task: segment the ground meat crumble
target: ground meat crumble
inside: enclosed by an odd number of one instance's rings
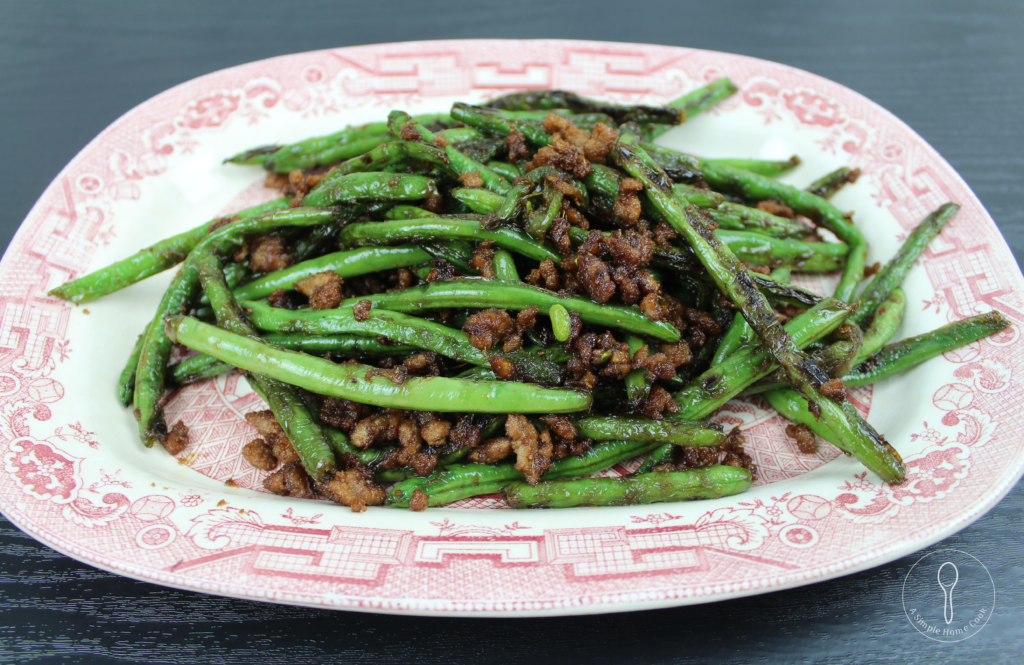
[[[544,436],[539,435],[536,429],[525,416],[514,414],[510,414],[506,423],[506,434],[511,440],[511,447],[516,456],[515,468],[523,474],[526,481],[532,486],[538,483],[546,470],[550,468],[553,448],[549,431],[544,429]]]
[[[790,437],[794,439],[800,452],[806,454],[812,454],[816,452],[817,448],[817,437],[808,426],[800,424],[789,424],[786,428],[786,434]]]
[[[725,465],[739,467],[747,469],[753,477],[757,478],[757,468],[750,456],[746,454],[743,447],[744,439],[738,428],[734,428],[728,434],[724,443],[719,446],[675,446],[673,461],[663,462],[655,467],[656,471],[675,470],[681,470],[716,465]]]
[[[284,238],[274,234],[251,239],[248,244],[248,253],[250,269],[254,272],[261,273],[277,271],[291,266],[294,262],[294,258]]]
[[[343,298],[342,289],[343,280],[338,274],[332,271],[325,271],[310,276],[296,282],[295,289],[299,292],[308,297],[310,305],[314,310],[332,309],[338,307]]]
[[[183,451],[189,444],[189,428],[184,422],[179,420],[170,430],[166,435],[160,439],[161,443],[168,452],[172,455],[177,455]]]

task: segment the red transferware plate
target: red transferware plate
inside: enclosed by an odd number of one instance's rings
[[[421,513],[375,507],[360,515],[328,502],[280,498],[260,491],[264,473],[245,464],[238,451],[254,434],[241,415],[262,404],[237,373],[181,390],[169,400],[168,419],[189,424],[194,442],[178,458],[140,445],[132,416],[116,402],[115,379],[143,323],[152,315],[170,272],[83,307],[46,297],[46,290],[204,220],[269,198],[260,169],[221,164],[222,158],[254,145],[293,140],[386,116],[389,110],[434,111],[521,88],[562,88],[619,102],[664,102],[716,78],[729,75],[741,92],[664,136],[661,142],[709,157],[803,158],[803,164],[782,178],[800,187],[841,164],[862,169],[862,177],[835,197],[872,242],[869,262],[889,259],[912,226],[947,199],[964,206],[907,278],[908,310],[900,338],[996,308],[1019,324],[1024,318],[1022,275],[996,226],[966,184],[930,146],[889,112],[838,84],[786,66],[731,54],[635,44],[485,40],[376,45],[285,56],[224,70],[175,87],[128,112],[91,142],[54,180],[31,211],[0,264],[2,315],[0,337],[0,510],[19,527],[53,548],[98,568],[163,585],[214,594],[316,607],[427,615],[536,616],[626,611],[714,601],[803,585],[877,566],[934,543],[975,521],[1009,490],[1024,471],[1020,373],[1024,367],[1018,327],[943,355],[899,377],[853,391],[852,400],[903,454],[908,481],[892,488],[829,446],[806,456],[786,437],[782,420],[756,399],[732,402],[716,416],[720,423],[742,427],[761,475],[751,492],[720,500],[635,507],[512,512],[492,495]],[[810,279],[803,284],[825,290],[828,282]]]

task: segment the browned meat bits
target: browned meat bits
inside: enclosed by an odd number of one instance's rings
[[[342,289],[342,279],[337,273],[330,271],[325,271],[300,280],[295,285],[295,289],[304,295],[308,297],[310,305],[314,310],[332,309],[338,307],[343,298]]]

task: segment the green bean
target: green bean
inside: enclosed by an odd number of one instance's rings
[[[691,118],[706,110],[735,93],[738,89],[729,78],[723,77],[694,90],[670,102],[668,106],[684,109],[686,118]],[[648,141],[652,140],[670,129],[672,125],[650,124],[645,129],[645,135]]]
[[[836,298],[851,301],[862,278],[867,254],[867,244],[861,232],[847,220],[837,208],[824,199],[786,184],[736,168],[706,160],[701,160],[701,167],[708,183],[713,189],[739,193],[746,198],[755,200],[776,199],[835,234],[839,239],[850,246],[843,275],[835,293]]]
[[[864,334],[862,343],[855,364],[859,364],[879,351],[892,338],[902,325],[906,304],[906,298],[902,289],[898,287],[891,291],[876,311],[874,318]]]
[[[159,304],[156,313],[146,327],[136,369],[134,399],[139,425],[140,437],[148,448],[161,440],[167,428],[159,403],[163,395],[165,369],[172,347],[172,342],[163,332],[163,317],[179,312],[194,296],[198,287],[198,277],[193,266],[187,262],[172,279]]]
[[[763,265],[775,267],[782,265],[805,272],[830,272],[842,267],[850,249],[848,245],[837,243],[814,242],[812,243],[781,239],[757,233],[719,229],[714,234],[735,254],[737,259],[751,265]]]
[[[549,182],[545,181],[543,189],[543,198],[544,206],[538,209],[530,215],[526,224],[526,233],[531,237],[541,242],[560,211],[564,196],[562,192],[555,190]]]
[[[521,232],[508,228],[485,230],[479,222],[444,217],[349,224],[341,232],[339,241],[342,246],[360,246],[366,244],[382,244],[442,239],[460,239],[478,241],[490,240],[497,246],[538,261],[549,259],[561,261],[560,254],[545,247]]]
[[[288,268],[272,272],[235,289],[233,293],[237,299],[253,300],[266,297],[278,289],[292,290],[295,283],[307,277],[327,271],[334,272],[343,278],[348,278],[367,274],[378,271],[419,265],[431,261],[433,256],[412,244],[392,247],[366,247],[333,253],[294,265]]]
[[[394,341],[434,352],[456,360],[483,366],[490,366],[486,356],[470,343],[465,333],[427,320],[401,313],[374,308],[370,310],[362,320],[355,318],[352,306],[323,310],[288,310],[271,307],[264,303],[253,301],[241,301],[254,325],[261,330],[284,334],[333,335],[349,333],[370,336],[382,336]]]
[[[318,394],[374,404],[381,407],[449,412],[564,413],[589,409],[591,397],[571,390],[544,388],[525,383],[508,382],[465,381],[441,377],[423,378],[409,377],[401,384],[394,383],[376,368],[357,364],[338,365],[314,356],[274,348],[264,343],[224,331],[189,317],[173,316],[166,320],[167,333],[173,340],[246,370],[260,373]]]
[[[510,183],[523,174],[524,170],[520,164],[511,164],[506,162],[494,161],[489,161],[487,166],[510,182]]]
[[[593,164],[591,172],[583,180],[584,184],[594,197],[601,196],[605,197],[601,207],[610,207],[618,196],[619,184],[624,177],[616,169],[600,164]]]
[[[334,246],[340,229],[337,225],[323,225],[314,227],[294,241],[291,252],[294,260],[299,263],[321,254]],[[229,275],[229,268],[234,270],[233,266],[245,265],[231,262],[226,265],[224,270],[227,283],[233,288],[237,285],[240,280],[234,279]]]
[[[568,109],[524,110],[519,111],[499,109],[490,109],[497,112],[500,116],[513,120],[531,120],[544,122],[548,115],[552,114],[564,117],[581,129],[592,129],[599,122],[613,127],[616,123],[612,117],[606,114],[593,112],[585,113],[574,113]]]
[[[469,497],[496,493],[505,485],[523,478],[523,474],[511,463],[493,464],[458,464],[436,471],[427,478],[417,478],[401,483],[392,489],[386,504],[397,507],[407,507],[415,490],[420,489],[426,494],[430,506],[443,505]],[[614,441],[597,445],[579,456],[568,457],[553,461],[551,467],[544,475],[545,480],[587,475],[600,471],[650,450],[655,444],[624,441]]]
[[[651,387],[651,382],[646,379],[646,368],[641,367],[628,371],[624,381],[628,401],[631,407],[638,408],[647,400]],[[628,334],[623,339],[628,346],[631,359],[646,343],[641,338]]]
[[[809,402],[798,393],[790,388],[771,390],[762,394],[764,398],[772,408],[785,418],[797,424],[806,426],[822,438],[841,448],[835,435],[825,422],[818,416],[811,412]]]
[[[358,126],[348,126],[337,132],[328,135],[312,137],[284,146],[267,146],[246,151],[225,160],[225,163],[231,163],[244,165],[259,164],[264,164],[274,155],[281,157],[295,158],[300,155],[306,155],[328,149],[333,146],[341,144],[346,144],[358,139],[371,135],[387,133],[387,123],[378,122]],[[246,153],[262,151],[269,147],[275,147],[274,152],[266,155],[258,155],[259,162],[243,158]]]
[[[124,288],[170,268],[179,263],[206,237],[230,218],[243,219],[255,217],[269,212],[289,209],[289,198],[282,197],[261,205],[251,207],[233,214],[206,222],[190,230],[158,242],[126,258],[51,290],[48,295],[77,303],[84,303]]]
[[[216,359],[204,354],[199,354],[188,358],[167,368],[166,383],[179,387],[200,382],[231,371],[233,367]]]
[[[475,212],[481,214],[489,214],[497,212],[507,199],[507,197],[482,189],[478,189],[461,188],[451,190],[450,193],[452,197],[466,205]],[[518,185],[515,185],[512,192],[517,191]],[[533,190],[532,185],[528,189]]]
[[[788,268],[775,269],[769,276],[750,271],[748,273],[755,284],[770,300],[791,304],[795,306],[804,308],[811,307],[821,302],[822,297],[810,291],[788,284],[788,277],[784,282],[780,282],[773,278],[778,270],[788,270]]]
[[[272,155],[264,164],[265,169],[279,173],[290,173],[295,170],[305,171],[320,166],[324,166],[352,158],[367,152],[390,138],[386,133],[367,135],[343,144],[339,144],[322,150],[299,156],[285,156],[279,157]]]
[[[651,452],[648,456],[632,474],[637,475],[648,473],[654,470],[655,467],[662,462],[669,461],[675,449],[674,445],[668,444],[663,444]]]
[[[258,373],[249,374],[255,389],[268,404],[276,419],[283,429],[306,470],[315,481],[322,481],[332,474],[335,468],[334,454],[323,433],[306,404],[292,386]],[[220,261],[215,255],[203,252],[194,258],[196,267],[204,292],[208,295],[219,324],[233,334],[258,341],[259,337],[247,322],[231,294],[220,267]]]
[[[474,140],[455,143],[451,143],[459,152],[475,162],[483,165],[490,170],[488,163],[496,158],[500,152],[508,148],[505,139],[480,133],[480,137]],[[477,132],[475,128],[464,127],[459,130],[469,130]],[[499,179],[504,178],[502,174],[495,172]],[[449,168],[449,173],[453,172]]]
[[[367,152],[353,157],[343,162],[323,178],[331,183],[342,177],[355,173],[390,171],[394,167],[404,168],[409,165],[410,160],[418,160],[443,166],[447,166],[447,158],[443,150],[437,146],[407,141],[390,141],[380,144]],[[470,131],[481,137],[480,133],[470,128],[464,128],[460,131]]]
[[[495,252],[492,262],[496,279],[504,281],[519,281],[520,277],[515,264],[514,257],[506,250],[500,249]]]
[[[422,218],[436,216],[438,214],[416,206],[408,205],[397,205],[384,214],[384,218],[393,220]]]
[[[277,347],[297,351],[302,351],[319,355],[326,353],[343,357],[355,358],[369,356],[374,357],[403,356],[412,354],[416,349],[412,347],[395,344],[383,344],[375,339],[353,335],[311,335],[267,334],[262,336],[264,341]],[[188,358],[168,368],[168,381],[179,386],[191,384],[230,371],[233,367],[205,354],[200,354]]]
[[[148,447],[158,440],[165,425],[159,403],[162,397],[167,363],[173,342],[165,334],[163,322],[165,316],[178,313],[192,300],[199,288],[199,277],[194,265],[186,260],[161,299],[154,316],[147,326],[137,368],[134,400],[138,415],[141,438]],[[203,238],[191,252],[198,254],[212,251],[220,254],[234,249],[244,243],[248,237],[287,227],[312,226],[336,222],[344,212],[340,209],[294,208],[234,221]]]
[[[736,313],[730,326],[721,340],[711,360],[711,367],[718,366],[746,343],[749,343],[750,339],[754,333],[740,313]]]
[[[906,370],[935,356],[996,333],[1010,326],[1011,322],[998,311],[994,311],[954,322],[930,332],[903,340],[886,346],[853,370],[845,379],[845,383],[851,387],[869,384]]]
[[[776,177],[800,165],[801,161],[798,156],[794,155],[786,160],[737,159],[716,159],[704,160],[718,164],[748,171],[761,176],[770,177]]]
[[[676,108],[682,108],[686,113],[686,117],[691,117],[707,110],[719,102],[735,93],[739,90],[728,77],[722,77],[690,92],[670,102],[668,106]]]
[[[497,97],[488,101],[487,107],[501,110],[522,111],[566,109],[574,113],[597,113],[606,114],[619,123],[630,121],[646,123],[680,124],[684,119],[684,111],[678,107],[634,106],[617,105],[582,97],[572,92],[557,90],[526,90]],[[453,110],[453,117],[457,117]]]
[[[540,122],[523,119],[512,119],[505,116],[498,110],[456,102],[451,109],[452,117],[460,122],[478,129],[483,132],[507,137],[514,129],[522,132],[529,141],[541,147],[546,146],[550,143],[550,136],[543,128]]]
[[[225,160],[225,163],[248,165],[263,164],[267,170],[283,173],[288,173],[296,169],[306,170],[315,166],[329,164],[365,153],[378,144],[390,138],[386,122],[376,122],[354,127],[351,126],[333,134],[309,138],[286,146],[265,146],[244,151]],[[415,117],[418,121],[428,124],[438,121],[451,121],[449,116],[442,114],[426,114]]]
[[[511,508],[561,508],[579,506],[618,506],[701,499],[711,499],[738,494],[753,486],[753,477],[745,468],[721,465],[689,469],[682,471],[656,472],[612,478],[602,478],[544,481],[533,487],[522,481],[508,484],[501,491],[502,496]]]
[[[719,364],[711,367],[675,395],[675,402],[681,406],[681,412],[669,417],[674,420],[698,420],[708,416],[747,386],[775,370],[770,351],[763,345],[738,349]],[[794,347],[802,348],[821,338],[842,324],[852,310],[851,306],[836,299],[828,298],[815,307],[799,315],[786,324],[783,334],[788,334]]]
[[[227,283],[233,288],[251,277],[252,273],[245,263],[227,262],[223,268]]]
[[[693,156],[650,143],[640,143],[646,153],[659,164],[672,180],[678,183],[700,183],[703,179],[699,159]]]
[[[851,169],[847,167],[840,167],[811,183],[805,190],[810,193],[825,199],[829,198],[847,184],[851,184],[856,182],[860,175],[860,169]]]
[[[380,173],[354,173],[329,182],[321,181],[303,200],[303,206],[323,206],[381,200],[396,201],[416,200],[439,195],[435,183],[432,179],[420,175]]]
[[[578,435],[598,441],[624,440],[658,444],[667,443],[680,446],[714,446],[724,444],[725,436],[721,431],[705,427],[698,423],[671,421],[613,416],[596,416],[592,415],[578,419],[575,423]]]
[[[774,215],[756,208],[752,208],[731,202],[725,202],[714,209],[709,209],[708,213],[719,228],[738,230],[754,231],[779,238],[792,239],[802,239],[808,236],[811,229],[796,221]]]
[[[372,309],[363,321],[356,319],[350,306],[327,310],[287,310],[274,308],[260,302],[242,301],[254,325],[262,330],[295,335],[331,335],[349,333],[383,337],[416,348],[426,349],[456,360],[490,368],[490,363],[487,356],[471,344],[464,332],[425,319],[379,309]],[[528,380],[547,385],[557,385],[562,380],[562,371],[555,363],[522,349],[516,352],[497,354],[515,363],[522,376]]]
[[[707,189],[702,189],[684,184],[675,184],[672,189],[674,195],[687,203],[697,207],[712,210],[724,203],[724,198],[722,195]]]
[[[271,155],[281,149],[282,146],[275,144],[270,144],[247,149],[233,155],[223,160],[224,164],[230,163],[238,165],[263,165]]]
[[[119,376],[118,383],[118,389],[119,399],[125,408],[131,407],[134,400],[134,389],[135,385],[136,371],[144,339],[144,335],[139,335],[135,343],[127,361]]]
[[[501,356],[513,362],[522,378],[543,385],[556,386],[564,382],[564,367],[558,363],[568,359],[555,360],[558,356],[550,353],[538,354],[536,349],[520,349],[520,350],[508,353],[492,354]]]
[[[839,339],[830,343],[825,347],[815,350],[811,355],[820,368],[830,377],[840,378],[850,371],[854,365],[861,345],[861,339],[862,333],[859,327],[850,325],[841,328],[833,335],[838,335],[844,331],[850,332],[849,338]]]
[[[944,226],[961,207],[954,203],[945,203],[929,215],[912,231],[896,254],[877,274],[861,295],[861,309],[853,315],[852,321],[859,324],[868,320],[879,304],[887,297],[891,290],[898,286],[931,241],[937,236]]]
[[[444,152],[448,159],[448,168],[456,178],[466,174],[475,173],[481,177],[485,188],[499,194],[504,194],[508,192],[510,186],[509,182],[483,164],[464,154],[452,145],[444,146]],[[435,139],[436,135],[411,118],[407,113],[400,111],[392,111],[389,115],[388,121],[393,133],[402,136],[405,131],[411,130],[419,134],[423,142],[429,143]]]
[[[431,242],[423,242],[419,246],[434,257],[456,266],[466,274],[475,275],[479,272],[470,266],[474,252],[473,245],[469,242],[458,240],[436,240]],[[426,275],[420,278],[424,279]]]
[[[546,312],[553,304],[560,304],[578,313],[585,323],[618,328],[669,342],[679,341],[679,331],[668,323],[651,321],[638,308],[611,304],[597,304],[587,298],[561,295],[549,290],[523,284],[473,278],[461,278],[454,280],[443,280],[398,291],[370,295],[345,301],[340,306],[354,305],[361,299],[369,300],[376,306],[393,311],[416,312],[426,309],[467,308],[492,308],[520,310],[535,306]]]
[[[561,342],[566,342],[569,338],[571,334],[571,321],[568,310],[562,304],[553,304],[549,310],[549,315],[555,339]]]
[[[363,153],[358,153],[340,164],[323,179],[335,180],[353,173],[372,172],[380,172],[393,165],[405,164],[410,156],[404,141],[389,141],[383,139],[388,142],[382,142]],[[434,148],[438,153],[442,154],[440,149]]]

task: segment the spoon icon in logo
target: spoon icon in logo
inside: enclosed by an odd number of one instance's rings
[[[948,560],[939,567],[937,575],[937,581],[944,594],[944,620],[947,625],[951,623],[953,619],[953,615],[952,592],[959,579],[959,572],[957,566]],[[947,585],[943,581],[943,571],[947,566],[951,567],[953,577],[952,582]],[[946,574],[947,580],[950,574]]]

